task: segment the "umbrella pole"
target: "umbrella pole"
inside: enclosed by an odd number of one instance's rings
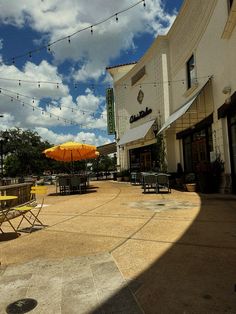
[[[74,174],[74,164],[72,151],[71,149],[71,162],[72,170],[72,174]]]

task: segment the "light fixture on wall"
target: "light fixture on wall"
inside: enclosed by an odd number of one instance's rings
[[[156,122],[157,121],[155,121],[152,127],[152,130],[156,139],[158,131],[158,126]]]
[[[230,97],[231,93],[231,87],[229,86],[225,86],[222,91],[223,94],[227,95],[227,98],[225,100],[225,104],[227,104],[231,103],[231,95]]]
[[[225,86],[222,91],[223,94],[230,94],[231,92],[231,87],[229,86]]]

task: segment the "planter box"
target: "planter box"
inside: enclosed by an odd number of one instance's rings
[[[196,192],[196,187],[197,187],[196,183],[187,183],[186,185],[185,183],[186,190],[189,192]]]

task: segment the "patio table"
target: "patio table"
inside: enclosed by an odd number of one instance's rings
[[[8,214],[11,210],[11,201],[18,198],[17,196],[5,195],[0,195],[0,200],[1,204],[0,211],[0,230],[3,234],[4,233],[2,229],[1,228],[1,224],[2,226],[3,222],[7,221],[17,235],[17,231],[15,228],[12,224],[9,218],[8,219]],[[2,215],[2,220],[1,218]]]

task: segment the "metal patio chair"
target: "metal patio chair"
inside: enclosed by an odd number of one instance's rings
[[[169,175],[165,173],[160,173],[156,175],[157,179],[157,192],[159,193],[161,189],[167,190],[168,193],[171,193],[171,190],[169,180],[170,175]]]
[[[25,205],[13,207],[12,210],[19,214],[21,217],[20,221],[16,229],[18,231],[31,233],[34,229],[36,226],[38,230],[40,228],[45,227],[45,226],[38,217],[43,207],[45,195],[47,194],[47,187],[43,186],[33,186],[30,191],[31,197],[31,201]],[[20,229],[21,226],[24,221],[27,221],[29,227],[24,228]],[[36,200],[39,195],[41,196],[41,200],[40,201]]]
[[[155,191],[157,193],[158,190],[157,185],[157,175],[151,174],[145,174],[143,177],[143,185],[144,193],[146,193],[146,192],[151,190],[151,189]]]

